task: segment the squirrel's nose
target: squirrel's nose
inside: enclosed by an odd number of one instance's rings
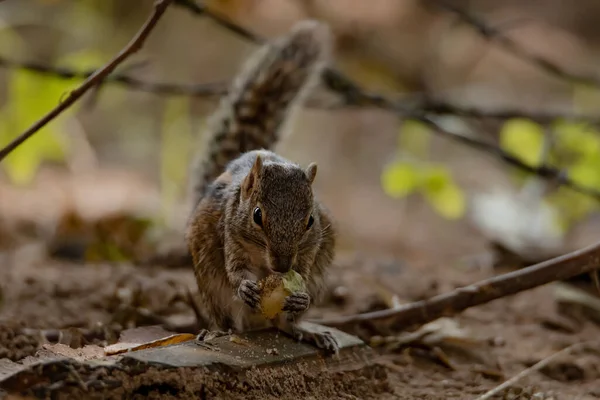
[[[292,256],[274,256],[272,262],[273,260],[272,265],[274,271],[281,273],[285,273],[289,271],[292,267],[294,262],[294,257]]]

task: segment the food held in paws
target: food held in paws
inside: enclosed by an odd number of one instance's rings
[[[284,274],[272,274],[258,282],[261,298],[260,304],[262,313],[265,318],[272,319],[276,317],[282,310],[286,298],[293,293],[305,291],[305,284],[302,276],[295,271],[291,270]]]

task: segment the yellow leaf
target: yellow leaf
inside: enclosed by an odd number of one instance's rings
[[[430,137],[430,130],[424,123],[414,120],[407,120],[402,123],[400,128],[399,143],[400,149],[420,158],[424,158],[427,156],[428,152]]]
[[[419,171],[411,164],[404,162],[394,162],[385,168],[381,177],[381,183],[386,194],[394,198],[400,198],[409,194],[415,190],[419,183]]]
[[[178,199],[185,187],[185,183],[188,171],[192,147],[191,132],[191,128],[189,122],[189,99],[183,97],[167,99],[163,119],[161,151],[161,192],[165,213],[169,213],[173,209],[173,205]]]
[[[8,93],[8,101],[0,116],[0,146],[8,143],[56,105],[60,99],[73,85],[63,80],[40,75],[24,70],[13,70],[10,75]],[[11,180],[17,184],[27,184],[32,180],[41,162],[46,160],[59,161],[64,160],[68,148],[66,138],[63,134],[61,124],[73,111],[72,108],[66,111],[35,134],[8,156],[2,165]]]
[[[597,158],[600,153],[600,134],[590,125],[584,122],[562,121],[558,121],[553,124],[553,128],[556,138],[556,147],[560,150],[573,152],[582,157],[589,158]]]
[[[163,338],[140,344],[136,343],[118,343],[105,347],[105,354],[108,356],[151,348],[162,347],[194,340],[196,336],[188,333],[181,334],[174,334]]]
[[[466,202],[464,194],[460,188],[454,183],[448,171],[444,168],[434,166],[425,172],[424,184],[422,190],[426,199],[439,214],[444,217],[452,220],[460,218],[464,215],[466,207]]]
[[[587,195],[576,192],[568,188],[561,187],[556,191],[550,194],[546,200],[548,204],[555,209],[560,227],[565,231],[572,226],[572,224],[577,222],[588,215],[591,212],[600,209],[600,206],[595,199]]]
[[[569,168],[568,173],[570,178],[577,183],[583,186],[596,189],[600,189],[600,160],[596,159],[591,159],[585,160],[585,159]],[[598,156],[600,159],[600,152]]]
[[[541,159],[541,151],[543,146],[544,138],[543,128],[538,124],[532,121],[525,119],[513,119],[505,122],[500,133],[500,144],[502,148],[520,159],[529,165],[534,166],[540,163]]]

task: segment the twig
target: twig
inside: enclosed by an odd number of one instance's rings
[[[192,13],[198,16],[204,16],[208,17],[216,23],[239,36],[240,36],[254,43],[261,44],[265,42],[265,40],[246,29],[236,24],[229,20],[224,16],[219,15],[219,14],[208,9],[204,5],[193,0],[175,0],[175,5],[185,8]]]
[[[329,67],[322,76],[322,81],[329,89],[339,94],[343,98],[342,106],[375,107],[394,112],[400,116],[414,118],[432,127],[435,133],[487,153],[515,167],[596,198],[600,200],[600,191],[578,185],[559,170],[549,165],[530,166],[493,144],[470,137],[451,132],[445,129],[427,114],[450,114],[483,118],[483,117],[504,119],[521,116],[527,118],[527,114],[509,110],[494,113],[473,109],[464,109],[439,103],[423,104],[417,108],[408,106],[400,102],[396,102],[378,94],[368,93],[343,74]],[[106,67],[88,77],[81,87],[71,93],[69,97],[54,110],[0,152],[0,161],[18,145],[69,106],[88,89],[102,80],[116,66],[112,60],[110,71],[105,71]],[[121,75],[114,78],[116,82],[130,85],[141,90],[162,92],[168,94],[189,94],[208,95],[224,89],[220,84],[182,87],[171,84],[152,84]],[[192,0],[175,0],[176,4],[186,8],[195,14],[209,17],[227,29],[255,43],[264,43],[263,39],[199,4]],[[547,114],[531,115],[531,118],[542,122],[566,116]],[[40,72],[49,72],[49,69],[29,64],[28,68]],[[574,119],[588,120],[587,116],[573,116]],[[59,76],[69,76],[66,70],[59,71]],[[129,54],[121,55],[123,59]],[[599,122],[597,116],[594,121]]]
[[[412,115],[411,109],[437,115],[450,115],[469,118],[505,120],[516,118],[525,118],[544,124],[562,119],[585,122],[595,125],[600,125],[600,116],[569,113],[537,111],[524,112],[514,109],[492,109],[488,110],[475,107],[454,105],[450,103],[424,99],[413,106],[406,106],[406,115]],[[228,82],[213,82],[198,84],[193,84],[158,82],[147,81],[125,74],[114,73],[104,79],[102,84],[111,84],[120,85],[128,89],[170,96],[186,96],[197,97],[220,96],[227,94],[229,86]],[[16,61],[0,56],[0,66],[13,69],[21,69],[40,74],[62,79],[87,79],[97,70],[78,70],[70,68],[52,66],[34,62]],[[313,102],[308,103],[309,107],[333,109],[339,109],[352,106],[345,100],[336,104],[326,105]]]
[[[468,118],[504,120],[520,118],[530,119],[541,124],[547,124],[562,119],[580,122],[585,122],[594,125],[600,125],[600,116],[558,112],[536,111],[525,111],[507,108],[493,109],[488,110],[470,106],[459,106],[451,103],[426,100],[418,107],[427,113],[439,115],[450,115]]]
[[[101,82],[107,76],[120,64],[127,58],[141,49],[146,39],[168,7],[173,0],[156,0],[153,7],[153,12],[132,40],[110,61],[103,67],[92,74],[77,88],[69,93],[69,95],[52,110],[39,120],[0,151],[0,161],[2,161],[6,156],[40,129],[59,115],[65,110],[73,104],[90,89]]]
[[[478,140],[474,138],[450,132],[442,127],[423,110],[412,110],[407,106],[393,101],[381,95],[364,91],[350,79],[335,69],[326,68],[322,76],[322,82],[331,90],[341,95],[346,105],[357,106],[371,106],[391,111],[402,117],[409,116],[420,121],[433,128],[434,133],[488,153],[510,165],[543,178],[548,179],[579,192],[596,198],[600,200],[600,191],[581,186],[570,179],[561,171],[549,165],[544,164],[536,166],[528,165],[496,145]],[[254,42],[263,43],[262,39],[242,28],[238,27],[232,22],[228,21],[225,17],[219,16],[217,22],[234,32]],[[178,4],[197,14],[215,18],[216,13],[208,13],[206,8],[191,0],[176,0]]]
[[[544,368],[556,359],[564,355],[585,347],[591,344],[595,344],[595,342],[584,342],[582,343],[576,343],[561,350],[540,361],[532,366],[524,370],[476,399],[474,400],[487,400],[507,389],[528,375],[529,375]]]
[[[600,200],[600,191],[580,185],[572,180],[562,171],[550,165],[542,163],[536,166],[531,166],[494,144],[479,140],[473,137],[455,133],[445,129],[430,116],[423,111],[419,112],[414,112],[406,111],[404,107],[378,94],[370,94],[360,90],[357,86],[346,88],[342,88],[338,90],[336,86],[332,85],[335,90],[342,94],[352,102],[359,104],[366,104],[394,112],[400,116],[408,116],[425,124],[432,128],[433,133],[446,137],[454,141],[459,142],[477,150],[483,151],[508,164],[522,170],[553,182],[570,188],[578,192],[582,193]],[[335,79],[340,79],[338,75]],[[348,97],[345,96],[346,92]]]
[[[387,325],[400,330],[416,325],[421,325],[443,317],[453,316],[469,308],[487,303],[493,300],[508,296],[556,281],[568,279],[580,274],[588,273],[600,267],[600,243],[515,271],[500,275],[424,300],[415,302],[391,309],[316,321],[316,323],[337,328],[348,332],[359,333],[363,324],[369,325],[375,322]]]
[[[215,82],[203,84],[183,84],[156,82],[145,81],[126,74],[115,73],[103,79],[102,84],[114,84],[123,86],[129,89],[165,95],[206,96],[226,95],[228,84],[225,82]],[[0,56],[0,66],[13,69],[20,69],[44,75],[47,75],[62,79],[87,79],[94,74],[97,69],[91,70],[78,70],[70,68],[50,66],[35,62],[23,62],[11,60],[4,57]]]
[[[533,65],[554,77],[574,83],[594,86],[600,88],[600,77],[576,73],[568,71],[563,67],[552,62],[543,57],[528,50],[514,40],[503,34],[500,29],[492,27],[488,24],[467,11],[450,3],[443,0],[430,0],[431,2],[448,11],[453,13],[463,21],[472,27],[484,38],[490,42],[497,43],[505,50],[517,57]]]

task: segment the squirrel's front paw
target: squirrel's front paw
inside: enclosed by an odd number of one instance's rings
[[[253,309],[258,309],[260,302],[260,292],[257,283],[250,280],[243,280],[238,289],[238,295],[247,305]]]
[[[310,297],[307,293],[301,292],[297,292],[287,297],[284,304],[283,311],[293,313],[298,313],[306,311],[310,305]]]

